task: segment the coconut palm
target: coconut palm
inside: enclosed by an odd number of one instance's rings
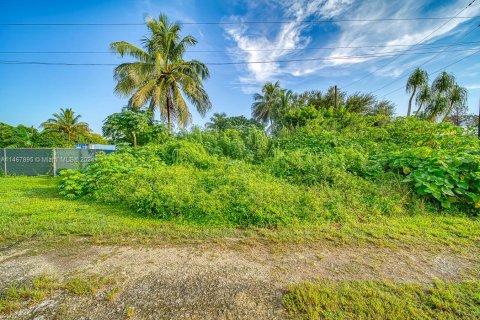
[[[428,86],[428,73],[420,68],[416,68],[410,75],[407,81],[406,88],[407,93],[411,93],[411,94],[408,105],[407,117],[411,115],[412,107],[412,101],[416,94],[418,90],[426,86]]]
[[[282,89],[284,90],[280,90],[279,94],[278,105],[278,110],[281,111],[288,111],[291,107],[293,102],[294,96],[294,94],[292,90],[288,90]]]
[[[67,138],[67,142],[70,147],[71,143],[71,139],[75,137],[80,134],[84,134],[89,132],[90,130],[87,123],[78,121],[82,117],[79,115],[75,115],[75,112],[70,108],[65,109],[61,108],[59,113],[54,113],[53,117],[42,123],[41,125],[46,131],[51,132],[57,132],[66,134]]]
[[[127,42],[115,42],[111,44],[111,49],[120,56],[130,56],[137,61],[120,64],[115,68],[114,77],[117,82],[115,92],[122,96],[131,96],[128,103],[130,107],[137,109],[147,106],[149,110],[159,109],[162,120],[166,121],[171,133],[173,120],[181,127],[185,127],[191,120],[191,114],[184,97],[193,104],[198,112],[203,116],[211,107],[211,103],[202,82],[210,76],[207,66],[202,62],[195,60],[186,61],[183,57],[188,47],[196,45],[198,41],[190,35],[180,38],[181,26],[177,23],[170,23],[166,15],[161,14],[158,20],[151,18],[147,21],[148,35],[142,39],[143,49]]]
[[[256,120],[265,124],[269,123],[269,121],[271,125],[276,115],[276,110],[278,106],[281,94],[281,90],[279,81],[274,82],[276,83],[268,82],[262,87],[262,94],[257,93],[253,95],[254,101],[252,105],[252,117]]]

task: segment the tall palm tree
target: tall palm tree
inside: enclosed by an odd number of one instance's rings
[[[416,96],[416,103],[418,107],[415,113],[415,117],[419,117],[421,113],[420,113],[423,106],[428,104],[431,99],[431,92],[429,86],[423,86],[419,91]]]
[[[54,132],[58,132],[66,134],[67,138],[67,142],[70,147],[71,143],[71,139],[75,137],[79,134],[84,134],[90,131],[88,124],[84,122],[80,122],[81,115],[75,115],[75,112],[70,108],[65,109],[61,108],[59,113],[54,113],[53,117],[42,123],[41,126],[47,131]]]
[[[197,60],[186,61],[183,57],[188,47],[196,45],[198,41],[190,35],[180,38],[181,26],[177,23],[170,23],[166,15],[161,14],[158,20],[152,18],[147,21],[148,35],[142,39],[143,49],[124,41],[111,43],[111,49],[120,56],[129,56],[137,60],[135,61],[121,64],[115,68],[114,77],[118,81],[114,91],[121,96],[131,96],[128,103],[130,107],[137,109],[147,106],[152,111],[158,108],[162,119],[168,123],[168,128],[171,133],[173,120],[182,128],[191,122],[191,114],[184,97],[186,97],[203,117],[211,107],[211,102],[203,86],[203,81],[209,77],[209,71],[205,64]]]
[[[252,117],[258,121],[266,124],[270,122],[271,125],[276,115],[276,110],[278,106],[280,98],[281,90],[279,81],[274,82],[276,83],[268,82],[262,87],[262,94],[257,93],[253,95],[254,101],[252,107]]]
[[[452,74],[448,74],[448,73],[444,71],[436,77],[432,83],[431,90],[432,99],[431,100],[425,111],[426,118],[432,121],[436,121],[438,117],[447,112],[450,106],[450,102],[449,102],[452,89],[453,89],[456,84],[455,78]]]
[[[455,83],[449,92],[448,97],[448,101],[449,103],[448,108],[445,113],[442,121],[446,121],[449,116],[454,108],[458,110],[459,110],[467,106],[468,91],[467,89]]]
[[[423,87],[428,86],[428,73],[420,68],[416,68],[410,75],[407,81],[406,85],[406,89],[407,93],[411,93],[411,94],[408,105],[407,117],[411,115],[412,107],[412,101],[415,96],[417,92],[417,90],[421,89]]]

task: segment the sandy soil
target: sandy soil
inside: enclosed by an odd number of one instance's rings
[[[226,240],[221,243],[151,246],[98,246],[79,243],[45,248],[34,243],[10,247],[0,252],[0,291],[12,285],[27,281],[35,276],[45,273],[66,277],[74,273],[107,275],[117,278],[120,288],[116,301],[108,301],[102,296],[76,296],[60,293],[38,304],[5,317],[7,319],[124,319],[128,310],[135,310],[129,314],[136,319],[284,319],[285,315],[282,306],[282,297],[289,284],[318,279],[386,279],[398,282],[429,282],[436,278],[444,280],[457,280],[474,277],[478,271],[480,250],[470,249],[460,253],[444,249],[400,248],[335,246],[324,244],[296,245],[243,243],[233,240]]]

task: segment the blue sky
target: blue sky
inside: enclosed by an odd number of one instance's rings
[[[308,24],[301,21],[320,19],[344,20],[431,17],[452,17],[462,10],[471,0],[446,1],[438,0],[405,0],[401,1],[379,0],[232,0],[228,1],[188,0],[112,0],[44,1],[0,1],[0,23],[142,23],[147,16],[157,16],[162,11],[172,19],[188,23],[205,22],[232,23],[208,25],[184,24],[183,33],[195,36],[200,43],[192,50],[200,51],[205,50],[216,52],[189,52],[188,57],[205,61],[210,69],[211,77],[205,85],[214,106],[204,119],[192,110],[194,124],[204,124],[214,112],[225,112],[229,115],[250,115],[252,93],[259,91],[265,81],[280,80],[282,86],[299,92],[312,89],[326,90],[329,86],[335,84],[351,93],[356,91],[373,92],[380,98],[384,96],[397,104],[397,114],[405,115],[408,96],[403,89],[387,94],[404,85],[406,75],[417,66],[431,59],[423,68],[430,72],[438,70],[480,49],[480,19],[470,18],[448,20],[372,21],[348,21]],[[113,66],[72,66],[16,65],[0,64],[0,122],[38,126],[61,107],[72,107],[95,131],[100,132],[103,119],[111,113],[120,111],[127,99],[116,96],[113,91]],[[0,60],[81,63],[119,63],[123,60],[108,52],[109,43],[122,40],[137,44],[147,29],[141,26],[0,26],[0,51],[100,51],[105,53],[91,54],[0,53]],[[455,74],[459,83],[469,89],[469,108],[476,112],[480,95],[480,53],[445,69]],[[480,16],[480,5],[478,1],[461,13],[460,17]],[[214,65],[208,63],[225,62],[286,61],[298,61],[261,64]],[[284,21],[289,23],[277,24],[242,24],[241,21]],[[364,57],[369,54],[381,54],[390,56]],[[447,45],[456,42],[469,43],[464,45]],[[397,55],[408,48],[409,54]],[[312,49],[325,46],[332,49]],[[413,46],[423,40],[423,45]],[[391,85],[381,88],[397,79]]]

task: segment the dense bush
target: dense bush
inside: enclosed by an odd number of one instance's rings
[[[480,153],[475,154],[459,151],[454,154],[436,151],[429,148],[417,148],[407,152],[391,154],[386,158],[386,164],[389,169],[397,171],[400,174],[405,176],[404,182],[410,183],[416,192],[421,195],[440,202],[443,207],[450,208],[452,204],[458,203],[469,208],[480,208]]]
[[[164,218],[179,218],[199,223],[205,222],[246,226],[251,225],[271,227],[299,222],[303,220],[315,220],[327,218],[321,204],[322,198],[317,195],[315,191],[292,185],[268,175],[255,172],[247,165],[236,162],[232,163],[220,163],[213,169],[203,169],[183,164],[168,165],[159,160],[151,162],[136,158],[133,154],[124,153],[99,158],[97,162],[82,171],[66,170],[62,172],[61,193],[69,197],[88,196],[101,201],[125,204],[142,214]]]
[[[273,157],[266,161],[265,165],[273,175],[285,178],[294,183],[310,185],[318,183],[335,183],[338,179],[342,179],[346,173],[350,173],[358,175],[366,173],[367,158],[365,154],[355,148],[349,147],[332,148],[332,152],[324,152],[314,153],[304,149],[299,149],[292,151],[277,151]]]
[[[479,144],[477,139],[467,136],[460,128],[444,124],[436,125],[417,120],[403,119],[383,123],[379,117],[359,117],[343,114],[330,118],[323,115],[295,128],[279,130],[270,136],[253,126],[241,129],[203,130],[196,128],[167,139],[162,143],[124,150],[118,154],[101,157],[85,169],[64,171],[60,185],[62,195],[73,198],[85,196],[102,201],[126,205],[144,215],[166,219],[179,219],[195,223],[272,227],[306,222],[310,223],[339,222],[351,219],[362,221],[384,216],[448,212],[452,214],[460,212],[470,214],[477,212],[480,205]]]

